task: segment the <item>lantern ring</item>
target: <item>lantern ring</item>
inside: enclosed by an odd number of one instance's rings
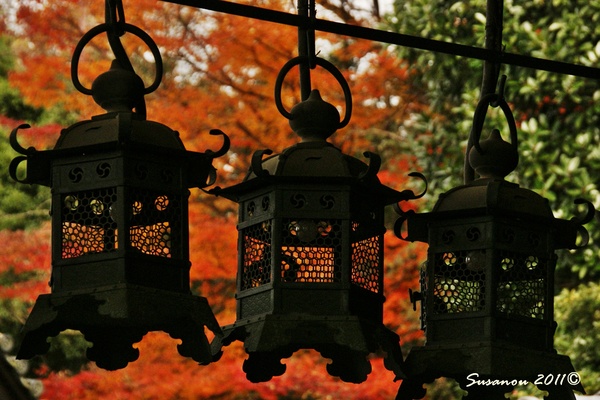
[[[332,74],[340,85],[343,91],[345,99],[345,105],[346,109],[345,116],[339,124],[338,129],[345,127],[349,123],[352,112],[352,95],[348,84],[344,77],[337,67],[325,59],[318,57],[298,56],[297,57],[290,59],[281,69],[277,77],[275,85],[275,102],[278,110],[286,119],[292,119],[292,114],[284,108],[281,98],[281,92],[284,79],[289,71],[295,66],[305,63],[310,66],[311,63],[320,66]]]
[[[86,95],[92,95],[92,89],[85,87],[80,81],[78,75],[78,67],[81,54],[86,45],[94,38],[100,34],[105,32],[109,34],[114,26],[108,23],[103,23],[93,28],[85,34],[83,36],[78,43],[73,54],[71,64],[71,77],[73,84],[77,90]],[[155,60],[155,77],[153,83],[144,89],[144,94],[149,94],[156,90],[159,86],[162,79],[163,71],[163,66],[161,54],[156,44],[153,40],[146,32],[134,25],[123,23],[122,28],[124,32],[128,32],[133,34],[143,41],[149,48]]]
[[[480,139],[483,126],[487,112],[488,106],[500,107],[504,114],[508,124],[510,132],[511,143],[516,152],[518,144],[516,123],[512,112],[509,105],[501,94],[493,93],[483,96],[477,105],[473,120],[472,139],[473,145],[480,154],[484,153],[480,145]]]

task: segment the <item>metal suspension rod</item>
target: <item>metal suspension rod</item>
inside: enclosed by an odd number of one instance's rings
[[[309,63],[301,63],[299,64],[301,99],[303,101],[309,97],[312,87],[311,86],[311,77]],[[309,45],[309,29],[305,26],[298,26],[298,52],[299,56],[304,56],[308,57],[310,52]],[[298,8],[298,15],[308,19],[314,14],[314,10],[309,5],[310,0],[298,0],[297,6]]]
[[[498,83],[498,79],[500,74],[503,45],[502,40],[503,24],[504,4],[504,0],[487,0],[486,5],[486,23],[485,48],[493,52],[497,55],[496,60],[485,60],[483,64],[483,76],[480,94],[480,101],[485,97],[495,93]],[[463,179],[465,184],[472,182],[475,177],[475,171],[471,166],[469,160],[469,153],[473,145],[473,138],[474,134],[481,134],[481,132],[474,132],[475,126],[473,126],[470,131],[465,154]]]
[[[498,60],[499,55],[494,51],[488,49],[435,40],[403,34],[324,20],[317,19],[313,21],[315,31],[332,33],[379,42],[426,50],[440,53],[494,62],[544,71],[593,79],[600,79],[600,69],[581,65],[503,52]],[[276,23],[292,26],[309,26],[310,18],[284,12],[221,0],[160,0],[167,2],[199,8]]]

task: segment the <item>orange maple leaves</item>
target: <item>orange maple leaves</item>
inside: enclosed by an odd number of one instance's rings
[[[160,47],[166,66],[162,87],[147,97],[148,118],[164,123],[179,131],[187,149],[200,151],[219,148],[222,141],[207,134],[211,128],[220,128],[232,138],[232,148],[227,155],[216,161],[219,172],[218,184],[224,186],[240,181],[244,177],[252,151],[270,147],[277,152],[298,141],[285,120],[277,111],[273,99],[273,84],[280,67],[296,54],[296,29],[149,0],[124,1],[127,21],[147,30]],[[360,387],[343,384],[326,375],[323,361],[307,352],[288,360],[288,373],[267,383],[254,385],[247,382],[241,370],[243,352],[239,346],[229,346],[218,363],[203,367],[177,356],[172,340],[160,334],[149,334],[139,346],[152,348],[125,370],[114,372],[91,370],[75,376],[59,373],[51,374],[45,381],[47,399],[80,399],[105,397],[158,399],[173,398],[255,398],[274,399],[289,395],[323,397],[335,393],[337,398],[391,398],[397,389],[389,372],[376,359],[370,379]],[[422,111],[424,107],[410,87],[404,65],[386,48],[376,43],[332,36],[318,33],[320,51],[342,70],[352,90],[354,113],[349,126],[332,137],[333,142],[350,154],[383,148],[393,155],[393,148],[385,147],[383,138],[389,141],[400,140],[399,129],[412,114]],[[31,104],[45,107],[60,106],[85,118],[103,112],[91,99],[73,90],[69,76],[69,61],[72,50],[82,34],[103,20],[102,2],[78,2],[74,0],[60,0],[42,9],[22,7],[19,16],[24,32],[16,46],[21,66],[10,74],[10,81]],[[190,208],[191,289],[208,299],[221,325],[235,320],[235,280],[237,253],[235,204],[193,191]],[[425,257],[423,247],[403,243],[390,232],[386,236],[385,323],[400,334],[403,342],[420,340],[418,315],[408,300],[407,288],[418,289],[418,268]],[[15,272],[31,268],[43,272],[30,287],[2,288],[1,295],[30,297],[50,269],[49,241],[47,227],[36,233],[17,233],[23,237],[35,237],[36,255],[25,260],[14,260]],[[110,52],[103,37],[93,40],[82,56],[79,72],[82,82],[89,87],[94,77],[109,67]],[[153,63],[143,42],[126,36],[123,40],[134,65],[146,82],[153,73]],[[397,154],[393,160],[385,160],[381,180],[401,191],[411,157]],[[320,89],[325,99],[343,110],[344,98],[338,83],[327,73],[318,69],[312,72],[314,86]],[[293,71],[285,80],[282,97],[288,109],[300,100],[297,71]],[[264,0],[260,6],[282,9],[290,4],[274,0]],[[17,238],[1,231],[5,241],[13,243]],[[324,8],[335,9],[335,4],[327,2]]]

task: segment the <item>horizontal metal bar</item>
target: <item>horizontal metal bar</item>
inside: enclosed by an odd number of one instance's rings
[[[439,53],[488,61],[562,74],[594,79],[600,79],[600,69],[582,65],[527,56],[518,54],[492,51],[488,49],[419,37],[398,33],[319,19],[312,20],[314,30],[374,41],[435,52]],[[308,27],[310,20],[306,17],[269,9],[221,0],[161,0],[167,2],[261,20],[275,23],[299,27]]]

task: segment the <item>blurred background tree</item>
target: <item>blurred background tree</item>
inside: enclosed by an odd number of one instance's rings
[[[505,94],[518,123],[519,135],[520,166],[508,179],[549,199],[557,217],[566,218],[577,213],[572,201],[581,196],[600,208],[599,176],[600,164],[600,104],[600,88],[595,80],[505,65],[500,72],[508,77]],[[482,79],[482,61],[399,47],[395,50],[409,69],[412,85],[419,89],[422,101],[430,106],[430,112],[420,114],[409,131],[412,140],[406,140],[404,150],[411,149],[432,185],[431,195],[435,196],[461,183],[464,154]],[[600,27],[595,23],[600,17],[600,1],[541,1],[520,2],[506,0],[505,5],[503,37],[504,51],[513,53],[597,67],[600,56]],[[394,12],[386,16],[386,27],[401,33],[478,47],[484,47],[486,1],[396,0]],[[581,251],[561,255],[557,270],[559,287],[575,287],[581,280],[590,281],[600,279],[599,249],[600,231],[593,226],[590,230],[592,234],[592,245]],[[491,111],[482,138],[493,128],[507,129],[501,113],[495,117]]]
[[[124,1],[127,21],[144,29],[159,43],[165,62],[165,78],[160,89],[147,98],[149,118],[179,130],[188,149],[202,151],[213,146],[207,130],[218,127],[232,136],[232,149],[219,163],[219,185],[227,186],[243,179],[253,151],[269,147],[277,152],[297,141],[273,104],[273,84],[279,68],[296,54],[296,29],[149,0]],[[48,292],[50,261],[47,188],[19,185],[7,178],[6,167],[15,154],[6,143],[9,130],[24,121],[35,127],[22,132],[23,144],[41,149],[52,147],[62,127],[102,112],[92,101],[74,90],[69,79],[69,59],[77,41],[91,27],[103,21],[103,1],[58,0],[49,5],[39,1],[25,2],[7,1],[0,5],[4,18],[0,21],[0,160],[0,234],[5,245],[0,252],[0,331],[16,334],[38,293]],[[408,184],[406,174],[415,169],[422,171],[431,183],[424,210],[430,209],[439,194],[461,183],[465,147],[479,93],[482,63],[478,61],[318,33],[317,49],[341,69],[352,88],[355,112],[350,125],[331,138],[338,147],[360,158],[365,149],[381,153],[384,163],[380,176],[384,183],[402,191]],[[303,352],[288,360],[288,373],[258,386],[247,382],[240,368],[244,354],[241,346],[229,346],[220,362],[203,368],[178,356],[171,340],[160,334],[149,334],[138,346],[143,347],[139,361],[116,373],[99,370],[84,360],[85,341],[73,331],[54,339],[52,353],[35,361],[37,374],[45,377],[45,399],[147,398],[300,399],[393,399],[398,388],[377,357],[367,382],[359,386],[344,384],[325,375],[324,361],[312,352]],[[600,207],[597,172],[600,168],[599,89],[595,81],[506,66],[501,71],[508,75],[506,95],[519,122],[521,165],[508,179],[548,197],[558,217],[567,218],[576,212],[572,202],[580,196]],[[600,1],[534,1],[526,3],[505,0],[504,42],[506,51],[597,66],[600,55]],[[207,297],[222,326],[235,320],[235,204],[194,191],[189,205],[193,292]],[[370,2],[318,0],[318,17],[481,47],[484,41],[485,1],[396,0],[393,11],[381,20],[372,15]],[[564,289],[557,301],[557,349],[571,356],[587,387],[595,389],[600,375],[596,356],[585,358],[581,340],[589,329],[590,346],[597,342],[598,327],[592,323],[598,304],[586,302],[598,288],[590,283],[600,277],[598,230],[591,226],[592,245],[581,251],[560,253],[557,293]],[[404,352],[422,341],[418,317],[407,297],[407,288],[418,289],[418,265],[425,260],[424,246],[403,242],[387,233],[385,323],[400,335]],[[108,67],[111,55],[104,41],[95,39],[83,54],[80,73],[85,85]],[[125,42],[137,70],[146,80],[154,73],[142,43],[133,40]],[[327,74],[316,71],[314,79],[327,101],[342,105],[342,92]],[[299,101],[298,79],[292,73],[285,83],[283,100],[288,108]],[[439,382],[429,390],[429,399],[456,399],[461,390]],[[273,0],[248,3],[295,13],[293,3]],[[484,133],[504,125],[502,116],[489,115]],[[583,304],[567,312],[569,302]]]
[[[584,198],[600,208],[600,158],[600,88],[595,80],[505,65],[500,70],[508,77],[505,94],[518,123],[520,166],[506,179],[547,197],[557,218],[569,218],[579,213],[573,203],[576,198]],[[429,112],[418,115],[409,131],[410,139],[399,143],[399,151],[413,151],[424,174],[430,179],[429,208],[434,204],[438,195],[462,183],[464,158],[474,111],[478,101],[483,74],[481,61],[395,46],[398,55],[406,64],[412,84],[420,94],[422,102],[430,106]],[[506,0],[504,6],[503,46],[505,52],[598,67],[600,57],[600,26],[596,22],[600,17],[600,1],[564,0],[519,2]],[[600,279],[600,231],[596,220],[585,227],[591,232],[590,244],[582,250],[560,252],[556,272],[556,293],[563,291],[557,299],[556,319],[559,325],[556,340],[557,350],[572,357],[575,366],[582,369],[582,383],[593,393],[597,392],[600,373],[597,354],[590,353],[595,362],[568,343],[580,343],[585,331],[591,344],[597,342],[598,326],[593,326],[593,321],[598,319],[597,312],[588,305],[598,297],[584,284]],[[484,48],[486,19],[486,1],[395,0],[393,12],[385,17],[384,27],[401,33]],[[500,128],[508,141],[507,126],[501,111],[490,109],[482,134],[483,138],[494,128]],[[580,306],[569,305],[567,298],[581,301]],[[564,307],[575,307],[576,311],[569,313]],[[524,392],[516,392],[512,398],[516,398]]]

